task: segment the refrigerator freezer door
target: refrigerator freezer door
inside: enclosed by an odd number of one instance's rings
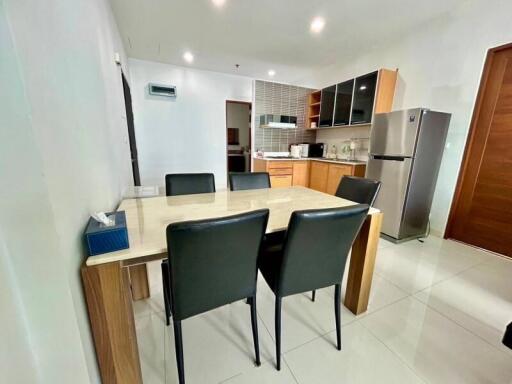
[[[399,111],[382,114],[375,114],[371,132],[369,153],[372,154],[397,156],[414,157],[415,146],[420,122],[423,110],[419,108],[407,110]]]
[[[400,231],[408,185],[413,159],[409,158],[397,158],[394,160],[376,158],[371,156],[367,166],[366,175],[367,178],[381,181],[381,189],[374,205],[384,213],[381,232],[398,240]]]

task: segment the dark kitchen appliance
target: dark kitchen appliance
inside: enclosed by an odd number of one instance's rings
[[[323,157],[324,153],[324,143],[315,143],[313,144],[309,144],[309,147],[307,157],[314,158],[318,158]]]

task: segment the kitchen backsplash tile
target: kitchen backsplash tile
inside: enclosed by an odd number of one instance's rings
[[[272,151],[276,152],[281,151],[288,151],[290,144],[301,143],[314,143],[316,140],[316,132],[305,129],[305,119],[308,94],[312,92],[312,89],[290,85],[257,80],[255,83],[255,132],[254,137],[255,143],[254,150]],[[260,128],[260,116],[266,114],[293,116],[297,116],[297,129],[264,128]]]
[[[370,127],[365,125],[360,127],[333,128],[319,129],[316,132],[317,135],[316,140],[327,145],[328,150],[332,152],[334,145],[336,148],[337,153],[343,153],[343,147],[349,145],[352,139],[356,145],[355,154],[355,158],[359,160],[366,161],[368,160],[368,152],[370,131]]]

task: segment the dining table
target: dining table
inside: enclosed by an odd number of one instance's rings
[[[304,187],[290,187],[235,191],[219,191],[214,193],[174,196],[162,196],[147,198],[131,198],[122,200],[117,210],[125,212],[129,244],[128,249],[87,257],[81,268],[81,273],[92,333],[101,376],[103,384],[141,384],[142,380],[133,309],[133,301],[147,299],[150,295],[146,263],[167,258],[166,227],[171,223],[228,216],[265,208],[270,209],[266,233],[286,231],[292,212],[300,210],[347,207],[358,203]],[[383,215],[378,209],[370,208],[367,218],[363,224],[352,246],[348,269],[344,305],[357,316],[367,310]]]

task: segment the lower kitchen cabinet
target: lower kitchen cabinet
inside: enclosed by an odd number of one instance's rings
[[[329,167],[329,163],[315,161],[311,161],[310,172],[310,183],[309,188],[317,190],[321,192],[326,192]]]
[[[293,161],[293,169],[292,186],[298,186],[309,187],[309,180],[310,166],[309,161]]]
[[[353,167],[352,165],[345,165],[329,164],[329,168],[328,172],[327,179],[326,193],[334,195],[336,192],[342,177],[352,175],[352,171]]]
[[[255,172],[268,172],[270,177],[271,187],[275,188],[282,187],[299,186],[308,187],[326,193],[334,195],[343,176],[348,175],[364,177],[366,164],[340,164],[322,161],[308,160],[295,160],[273,161],[262,159],[254,159],[254,166],[253,168]]]
[[[334,195],[336,192],[340,182],[343,176],[353,176],[364,177],[366,166],[365,164],[341,164],[311,161],[311,169],[310,188],[323,192]]]
[[[287,187],[291,187],[292,185],[292,175],[277,175],[275,176],[270,176],[270,180],[271,186],[272,188]]]
[[[307,187],[309,186],[309,161],[307,160],[302,161],[298,160],[288,161],[270,161],[262,159],[254,159],[254,172],[268,172],[270,177],[271,187],[275,188],[278,187],[302,186]]]

